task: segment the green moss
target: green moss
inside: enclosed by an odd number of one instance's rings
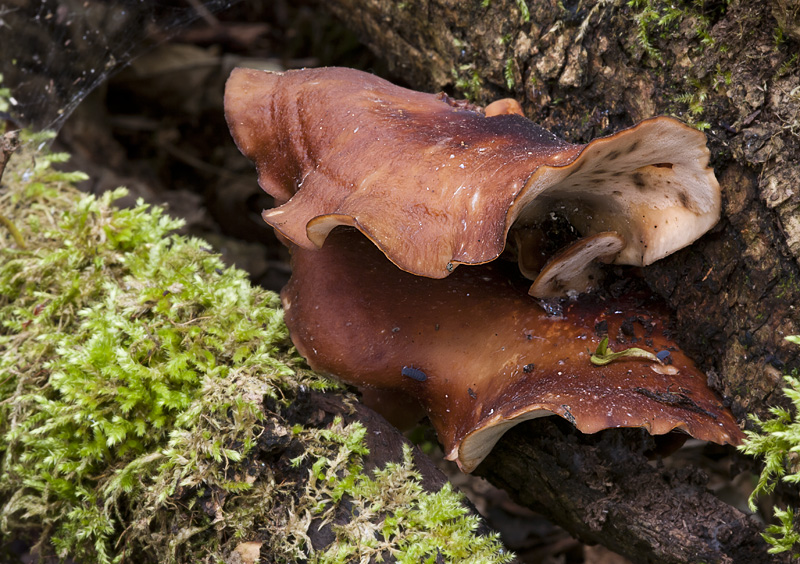
[[[787,59],[783,62],[776,73],[776,77],[780,78],[789,74],[796,68],[798,60],[800,57],[799,53],[794,53]]]
[[[746,454],[763,459],[764,467],[749,501],[751,510],[756,511],[755,499],[761,495],[773,492],[779,481],[796,486],[800,481],[800,421],[800,380],[797,373],[785,376],[788,387],[783,390],[794,406],[791,411],[777,406],[770,408],[771,419],[763,420],[751,414],[750,419],[754,424],[756,430],[746,431],[747,439],[739,449]],[[777,523],[768,526],[762,536],[772,545],[769,552],[774,553],[792,551],[795,558],[800,557],[800,528],[792,508],[774,507],[774,513]],[[800,345],[800,337],[794,336],[786,339]]]
[[[684,119],[690,125],[701,131],[706,131],[711,127],[709,122],[703,119],[706,109],[706,104],[710,92],[724,95],[725,89],[732,84],[732,71],[723,69],[721,64],[717,62],[714,73],[702,79],[692,78],[687,78],[686,83],[687,90],[683,93],[674,97],[672,101],[676,104],[672,109],[673,114]]]
[[[705,111],[704,105],[708,97],[708,88],[698,80],[688,80],[691,90],[680,95],[675,98],[675,102],[685,105],[688,111],[688,118],[687,123],[701,131],[704,131],[710,128],[710,124],[701,119]]]
[[[781,273],[782,275],[777,285],[779,290],[776,296],[780,299],[784,299],[789,295],[794,292],[797,287],[797,282],[793,273],[789,272],[790,273]]]
[[[306,443],[314,446],[292,463],[299,464],[306,460],[310,464],[308,488],[316,492],[307,498],[316,500],[316,504],[298,507],[298,511],[324,523],[332,521],[342,500],[347,499],[351,519],[346,524],[332,526],[337,541],[325,550],[311,556],[309,562],[322,564],[369,561],[387,554],[393,555],[399,562],[418,563],[422,562],[499,563],[512,561],[513,555],[500,549],[496,535],[480,536],[475,533],[478,525],[477,517],[465,513],[462,495],[453,491],[449,484],[437,492],[426,492],[421,485],[421,477],[415,469],[410,445],[404,445],[403,462],[391,463],[367,476],[361,471],[360,456],[366,453],[363,443],[364,427],[356,423],[346,427],[337,419],[328,430],[304,429],[296,432],[306,435]]]
[[[636,26],[636,35],[639,44],[648,56],[656,62],[663,62],[662,52],[653,44],[653,37],[665,38],[675,31],[684,20],[692,20],[691,29],[698,43],[698,48],[702,49],[714,46],[714,39],[710,34],[711,20],[702,0],[670,2],[659,0],[628,0],[627,4],[631,11],[631,16]]]
[[[526,23],[530,21],[530,13],[529,9],[525,0],[515,0],[522,19]]]
[[[476,102],[480,96],[482,85],[482,80],[479,73],[472,64],[467,64],[451,70],[452,75],[455,81],[455,87],[459,90],[471,101]]]
[[[509,91],[513,90],[516,83],[514,76],[515,64],[513,57],[509,57],[506,61],[504,69],[504,77],[506,82],[506,86]]]
[[[277,399],[293,386],[330,387],[330,383],[301,368],[300,360],[290,352],[277,296],[251,286],[241,271],[226,268],[202,241],[169,234],[182,223],[140,202],[134,209],[115,210],[110,203],[125,193],[120,189],[99,198],[79,194],[68,184],[84,176],[56,172],[50,165],[67,159],[65,155],[21,154],[11,161],[0,200],[3,215],[16,225],[27,245],[23,250],[8,236],[0,238],[0,408],[3,460],[0,494],[9,499],[2,512],[4,530],[47,522],[46,532],[59,555],[113,561],[126,552],[114,554],[112,538],[122,526],[116,504],[122,494],[147,500],[153,508],[163,507],[178,485],[201,481],[224,463],[241,460],[253,447],[256,429],[265,415],[260,406],[264,396]],[[227,482],[219,477],[214,484],[225,489]],[[140,480],[145,470],[151,470],[149,480]],[[250,395],[256,378],[259,393]]]
[[[10,104],[9,100],[11,96],[11,92],[10,89],[0,87],[0,112],[7,112],[10,108]],[[3,76],[0,72],[0,84],[4,83],[3,82]]]
[[[43,552],[83,562],[223,562],[244,539],[259,543],[264,562],[358,562],[365,550],[376,555],[394,554],[399,561],[434,561],[439,553],[428,537],[448,547],[447,561],[505,562],[509,558],[495,538],[478,536],[460,497],[447,488],[431,495],[421,490],[408,454],[402,463],[366,476],[361,469],[366,452],[363,427],[336,422],[324,428],[295,427],[287,420],[287,408],[305,390],[328,390],[338,385],[308,370],[290,343],[277,296],[250,284],[242,271],[225,267],[204,241],[174,234],[181,222],[139,201],[132,209],[116,209],[112,202],[126,192],[120,189],[97,198],[77,192],[71,183],[86,176],[52,168],[68,156],[32,151],[47,139],[27,135],[23,151],[13,157],[0,185],[0,214],[12,223],[25,244],[0,224],[0,531],[11,539],[22,535],[42,541]],[[287,483],[259,459],[259,441],[269,441],[301,454],[294,463],[310,470],[307,482]],[[352,524],[336,529],[337,543],[319,553],[312,550],[308,535],[312,519],[324,519],[342,507],[361,507]]]
[[[773,35],[774,45],[777,49],[786,43],[786,37],[783,28],[778,25],[774,30]]]
[[[659,12],[653,7],[649,1],[643,0],[629,0],[628,5],[634,9],[633,18],[636,25],[636,34],[639,44],[645,52],[649,56],[655,61],[662,62],[662,57],[660,51],[654,46],[651,40],[651,35],[650,28],[658,23],[660,19]]]

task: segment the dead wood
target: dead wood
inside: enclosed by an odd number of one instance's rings
[[[789,559],[766,556],[767,545],[759,536],[760,526],[741,512],[722,502],[706,489],[707,476],[697,468],[689,467],[678,469],[666,468],[659,460],[649,461],[645,453],[654,447],[653,438],[638,430],[608,431],[592,435],[577,433],[570,425],[554,417],[526,423],[511,430],[476,472],[505,489],[519,502],[536,510],[564,527],[584,542],[602,544],[638,563],[678,564],[690,562],[749,563],[785,562]]]

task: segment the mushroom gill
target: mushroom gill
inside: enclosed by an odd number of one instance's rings
[[[339,230],[329,235],[322,250],[293,249],[293,276],[282,293],[286,321],[295,345],[315,370],[330,374],[349,384],[412,396],[423,406],[445,449],[446,455],[468,473],[474,469],[506,430],[524,420],[551,414],[561,415],[586,434],[613,427],[642,427],[655,435],[678,429],[702,440],[737,444],[743,436],[735,420],[707,385],[705,376],[671,339],[662,310],[650,298],[601,299],[588,295],[566,302],[561,316],[548,315],[528,293],[524,284],[511,283],[501,262],[461,269],[444,279],[423,278],[399,270],[356,230]],[[610,349],[619,350],[634,346],[657,355],[665,364],[639,357],[624,357],[599,367],[590,358],[607,336]]]
[[[503,251],[510,228],[535,224],[554,210],[568,219],[583,238],[614,231],[624,243],[613,259],[616,264],[646,265],[693,242],[718,220],[720,209],[719,186],[709,166],[704,134],[673,119],[659,116],[585,145],[568,144],[520,115],[519,105],[503,102],[484,110],[443,96],[410,91],[364,72],[341,68],[320,68],[274,73],[245,69],[234,69],[226,85],[225,112],[233,137],[243,153],[255,162],[261,186],[278,200],[278,207],[264,212],[263,218],[288,240],[305,250],[321,247],[333,227],[351,225],[363,233],[398,267],[416,275],[444,279],[458,264],[481,264],[494,260]]]

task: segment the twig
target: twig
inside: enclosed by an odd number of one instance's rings
[[[19,131],[12,131],[4,134],[0,140],[0,183],[6,166],[12,154],[19,146]],[[13,223],[0,213],[0,222],[9,230],[17,245],[22,249],[26,249],[24,239],[19,231]]]
[[[16,150],[19,145],[19,131],[15,130],[4,134],[0,140],[0,182],[2,178],[5,167],[12,153]]]
[[[18,247],[22,249],[27,249],[24,239],[19,231],[14,224],[14,223],[1,214],[0,215],[0,223],[7,227],[15,241]]]

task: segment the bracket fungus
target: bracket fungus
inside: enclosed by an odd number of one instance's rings
[[[475,468],[507,428],[529,418],[558,413],[587,434],[611,427],[642,427],[656,435],[679,429],[698,438],[723,443],[738,443],[742,436],[735,420],[706,385],[706,378],[672,341],[662,319],[669,317],[647,298],[602,299],[582,293],[597,285],[595,261],[644,266],[695,241],[719,219],[720,195],[703,134],[671,118],[657,117],[584,145],[568,144],[525,118],[517,102],[501,100],[483,109],[464,101],[404,89],[374,76],[350,69],[328,68],[274,73],[236,68],[226,84],[225,109],[232,135],[240,150],[256,164],[260,186],[275,198],[277,206],[262,215],[293,250],[293,275],[282,296],[292,340],[313,368],[365,389],[386,392],[421,403],[451,459],[467,472]],[[552,257],[543,252],[550,235],[544,227],[554,212],[568,221],[577,236]],[[516,258],[520,273],[534,282],[526,289],[517,275],[508,277],[506,261],[494,261],[505,251]],[[572,296],[557,315],[544,310],[537,298]],[[621,351],[635,342],[637,354]]]
[[[486,115],[482,109],[447,97],[411,91],[364,72],[342,68],[322,68],[277,73],[235,68],[227,82],[225,96],[226,117],[233,137],[243,154],[255,162],[261,187],[276,199],[277,207],[264,212],[263,218],[291,243],[308,250],[321,247],[331,230],[340,225],[354,226],[376,244],[395,265],[412,274],[435,278],[447,277],[459,264],[482,264],[496,259],[505,248],[509,229],[534,225],[556,209],[585,237],[615,231],[624,242],[612,263],[645,266],[695,241],[718,221],[721,191],[710,167],[704,134],[669,117],[656,117],[585,145],[569,144],[520,115],[521,110],[504,104]]]
[[[548,315],[527,293],[525,287],[511,282],[500,261],[460,270],[441,280],[415,276],[395,268],[368,240],[352,230],[332,233],[321,250],[293,249],[293,275],[282,293],[286,321],[296,346],[313,368],[360,387],[377,388],[402,396],[411,396],[422,404],[444,447],[447,458],[456,461],[465,472],[473,470],[507,429],[527,419],[558,413],[585,434],[616,427],[643,427],[653,434],[665,434],[677,428],[701,440],[737,444],[743,436],[735,420],[707,386],[706,377],[677,346],[664,323],[665,313],[652,299],[637,297],[601,300],[590,294],[565,302],[561,316]],[[599,366],[590,360],[606,336],[613,351],[635,346],[669,354],[670,365],[632,354]]]

